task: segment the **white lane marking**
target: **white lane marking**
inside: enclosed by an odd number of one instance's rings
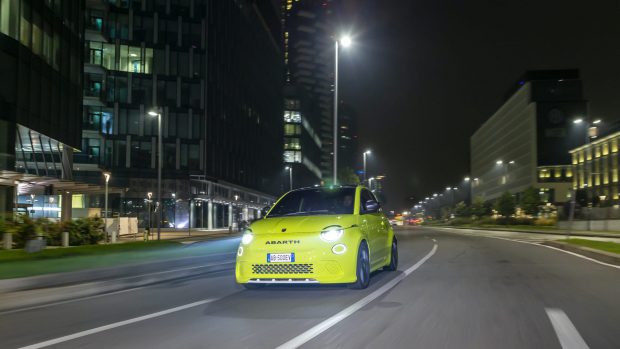
[[[79,332],[69,335],[22,347],[18,349],[35,349],[42,348],[90,335],[127,325],[166,315],[172,313],[195,307],[219,300],[214,298],[213,298],[199,301],[176,307],[150,314],[122,321]]]
[[[461,233],[449,231],[450,228],[443,228],[444,231],[455,234],[473,236],[487,238],[498,239],[507,241],[520,243],[547,248],[572,255],[598,264],[610,267],[617,269],[620,269],[620,266],[603,262],[583,255],[551,246],[525,241],[517,240],[509,238],[497,237],[484,235],[480,235],[473,233]]]
[[[118,294],[142,289],[153,285],[149,284],[116,291],[98,294],[61,301],[37,305],[4,311],[0,311],[0,316],[8,315],[9,314],[50,307],[70,303]],[[163,271],[137,275],[114,279],[110,279],[87,283],[72,285],[58,287],[58,288],[90,285],[103,282],[107,282],[153,275],[157,274],[182,271],[210,267],[226,265],[236,263],[234,261],[220,263],[208,264],[184,268],[181,268]],[[155,282],[153,283],[158,283],[172,281],[170,280],[164,280],[166,281]]]
[[[587,349],[589,348],[565,312],[560,309],[554,308],[544,308],[547,314],[563,349]]]
[[[436,239],[433,238],[432,240],[433,242],[437,242]]]
[[[294,338],[276,348],[277,349],[290,349],[299,347],[330,328],[354,313],[391,289],[417,269],[431,257],[434,255],[437,249],[437,244],[435,244],[432,250],[415,264],[403,272],[389,282],[365,297],[336,314]]]

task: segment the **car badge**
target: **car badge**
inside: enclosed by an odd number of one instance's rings
[[[286,232],[287,229],[286,228],[282,228],[281,231],[282,232]]]

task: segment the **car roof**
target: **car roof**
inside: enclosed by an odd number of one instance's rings
[[[328,190],[339,189],[343,189],[347,188],[354,189],[358,187],[364,187],[361,185],[338,185],[334,186],[314,186],[298,188],[291,191],[291,192],[308,190],[315,189],[323,189]]]

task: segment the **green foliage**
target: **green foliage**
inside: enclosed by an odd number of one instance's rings
[[[471,215],[476,216],[474,217],[480,218],[489,214],[489,212],[488,208],[485,203],[485,200],[481,197],[479,196],[474,198],[470,208],[470,211]]]
[[[501,216],[505,217],[509,217],[515,213],[516,208],[515,199],[510,192],[505,192],[495,201],[495,209]]]
[[[104,239],[103,220],[100,218],[82,218],[66,222],[55,222],[45,218],[41,218],[35,220],[25,215],[17,215],[4,218],[0,224],[0,232],[5,232],[13,234],[13,240],[16,248],[24,248],[26,241],[36,239],[39,235],[48,240],[48,245],[61,245],[62,236],[62,232],[67,231],[69,234],[69,244],[73,246],[92,244],[96,244]]]
[[[352,168],[348,167],[345,167],[338,170],[338,178],[339,184],[348,185],[356,185],[360,183],[360,180],[358,176]]]
[[[470,209],[465,203],[466,202],[460,201],[455,207],[455,215],[458,217],[469,217],[471,216]]]
[[[473,223],[472,219],[467,217],[458,217],[456,218],[451,220],[450,223],[451,225],[456,226],[465,225],[469,225]]]
[[[533,187],[528,187],[523,193],[521,198],[520,207],[525,213],[529,215],[536,216],[539,212],[539,208],[542,203],[540,199],[539,190]]]

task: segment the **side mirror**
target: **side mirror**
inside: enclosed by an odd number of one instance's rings
[[[267,214],[269,211],[271,207],[270,206],[266,206],[261,209],[261,217],[264,218]]]
[[[378,212],[380,207],[379,203],[374,200],[367,200],[366,203],[366,213],[374,213]]]

